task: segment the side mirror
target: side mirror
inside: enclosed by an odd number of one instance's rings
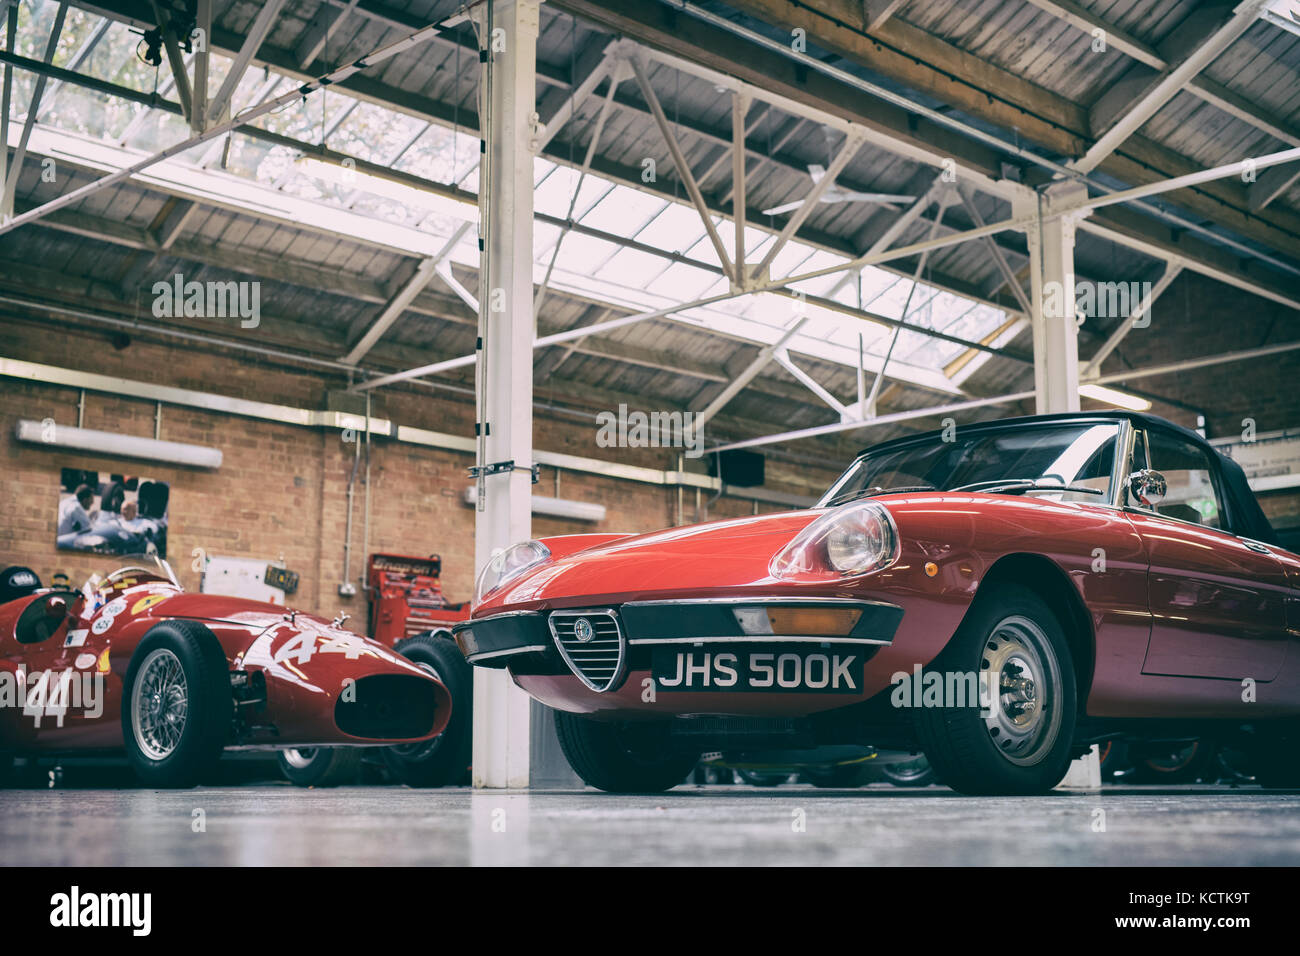
[[[1153,508],[1161,502],[1167,495],[1167,481],[1161,473],[1150,469],[1143,469],[1128,475],[1128,487],[1131,494],[1143,507]]]

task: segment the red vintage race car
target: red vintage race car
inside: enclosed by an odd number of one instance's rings
[[[443,732],[433,739],[383,749],[377,756],[385,766],[391,779],[416,787],[435,787],[468,781],[472,744],[472,672],[452,642],[451,625],[468,617],[468,605],[448,601],[441,590],[441,557],[435,554],[424,557],[379,553],[369,556],[365,587],[370,600],[369,636],[409,660],[441,681],[451,696],[453,715]],[[281,751],[278,757],[283,775],[297,786],[322,787],[354,782],[361,773],[362,751],[357,748],[292,748]]]
[[[1295,746],[1300,699],[1300,558],[1280,548],[1240,469],[1196,434],[1154,417],[1118,412],[1033,417],[957,427],[882,443],[862,453],[812,510],[726,520],[635,536],[580,535],[520,543],[496,557],[480,574],[471,620],[455,629],[457,641],[471,664],[508,669],[515,683],[557,713],[559,739],[573,768],[590,784],[611,791],[654,791],[679,783],[701,753],[860,743],[924,753],[943,782],[967,793],[1018,794],[1047,791],[1094,741],[1121,739],[1153,741],[1232,734],[1289,753],[1268,782],[1300,785],[1300,750]]]
[[[80,591],[43,589],[31,571],[11,569],[0,583],[9,599],[0,605],[0,777],[18,757],[122,751],[143,782],[154,787],[187,787],[204,779],[227,748],[263,749],[416,743],[439,735],[450,719],[451,699],[443,683],[387,648],[324,619],[271,604],[224,596],[184,593],[167,563],[153,556],[125,557],[110,573],[93,575]]]

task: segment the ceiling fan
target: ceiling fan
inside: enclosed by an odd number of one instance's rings
[[[846,189],[836,184],[832,183],[819,198],[820,203],[866,202],[888,205],[899,205],[913,201],[918,197],[911,195],[863,192]],[[761,211],[763,215],[775,216],[795,210],[804,204],[805,199],[799,199]],[[815,185],[825,176],[826,170],[824,166],[813,164],[808,167],[810,177]]]

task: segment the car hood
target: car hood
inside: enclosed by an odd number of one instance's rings
[[[154,589],[160,600],[141,609],[140,614],[158,619],[183,618],[235,624],[258,631],[284,620],[291,614],[300,619],[309,619],[318,624],[327,626],[331,623],[323,618],[267,602],[221,595],[178,592],[167,593],[165,588]]]
[[[633,600],[700,588],[700,568],[708,568],[709,588],[733,589],[774,583],[767,570],[770,559],[792,538],[822,511],[806,510],[723,520],[618,538],[577,552],[565,554],[529,572],[490,596],[475,610],[478,617],[504,606],[539,607],[577,597],[590,604],[617,595],[619,600]]]
[[[520,576],[486,598],[473,612],[476,618],[509,609],[527,610],[670,598],[744,597],[747,591],[768,596],[789,589],[791,594],[822,593],[826,596],[850,596],[864,587],[862,583],[793,584],[773,578],[768,569],[772,557],[826,509],[812,509],[708,522],[645,534],[606,539],[577,551],[572,540],[552,539],[555,557]],[[909,492],[875,496],[872,500],[888,508],[904,542],[934,553],[968,552],[984,536],[999,540],[1014,550],[1032,546],[1046,530],[1086,535],[1114,520],[1114,509],[1082,502],[1057,502],[1033,497],[975,492]],[[891,576],[888,571],[873,576],[873,584],[884,585]]]

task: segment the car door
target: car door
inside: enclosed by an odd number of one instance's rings
[[[1266,545],[1238,537],[1231,532],[1217,462],[1205,448],[1173,432],[1153,427],[1138,436],[1134,459],[1135,470],[1147,464],[1166,478],[1168,494],[1152,508],[1130,500],[1129,515],[1145,547],[1148,560],[1148,598],[1153,620],[1143,672],[1148,674],[1263,681],[1274,679],[1281,667],[1291,638],[1287,628],[1287,605],[1291,592],[1285,568]]]

